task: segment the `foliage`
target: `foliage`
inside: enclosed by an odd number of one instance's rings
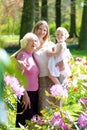
[[[8,104],[8,108],[14,110],[14,105],[16,104],[14,104],[17,98],[17,96],[20,98],[21,95],[20,95],[21,94],[22,94],[23,95],[24,94],[19,92],[22,92],[24,91],[24,89],[23,87],[23,91],[20,91],[20,89],[18,91],[18,85],[19,87],[20,88],[22,87],[19,86],[19,82],[21,86],[24,85],[22,86],[26,86],[26,82],[25,78],[18,68],[18,65],[14,58],[11,58],[4,49],[0,49],[0,123],[3,129],[5,129],[6,125],[7,126],[7,109],[6,104]],[[8,89],[4,87],[8,86],[9,85]],[[11,75],[11,77],[8,76],[7,75]],[[6,75],[7,77],[7,78],[6,80]],[[21,80],[22,79],[24,80]],[[6,129],[7,130],[7,128]]]
[[[76,49],[78,50],[73,49],[72,51],[71,49],[71,52],[73,56],[74,57],[78,57],[76,56],[83,58],[83,57],[87,57],[87,52],[86,54],[87,50],[82,50]]]
[[[85,130],[86,127],[87,129],[87,72],[87,61],[86,57],[80,58],[82,57],[76,57],[70,61],[70,63],[72,74],[68,79],[68,87],[67,85],[68,91],[68,96],[67,100],[61,100],[60,101],[61,103],[62,101],[62,106],[58,106],[57,103],[57,101],[59,101],[60,97],[62,91],[63,93],[62,89],[59,89],[55,91],[55,87],[54,86],[52,86],[50,96],[52,96],[55,98],[55,102],[53,102],[51,103],[52,107],[52,109],[44,109],[41,111],[42,115],[41,116],[35,115],[32,119],[31,121],[26,121],[27,125],[26,129],[30,129],[31,128],[34,130],[38,129],[41,130],[46,130],[44,129],[51,130],[72,130],[76,129],[81,130]],[[46,92],[47,96],[49,96],[49,93]],[[58,99],[57,97],[58,94]],[[54,89],[52,88],[54,87]],[[59,92],[60,90],[60,94]],[[62,97],[60,98],[62,99]]]
[[[62,100],[62,102],[64,101],[63,105],[60,107],[56,104],[59,99],[54,96],[54,97],[56,101],[55,103],[53,102],[48,102],[52,105],[52,109],[45,109],[41,111],[41,112],[43,116],[40,116],[36,115],[33,119],[32,121],[26,121],[27,125],[26,127],[19,125],[21,126],[20,130],[23,129],[27,130],[28,129],[36,130],[36,129],[40,130],[44,129],[42,130],[55,130],[60,129],[58,125],[57,126],[53,125],[54,124],[54,115],[56,119],[57,117],[57,121],[58,121],[60,117],[60,119],[63,123],[63,121],[68,124],[68,125],[68,127],[72,129],[72,130],[77,128],[78,126],[78,122],[80,122],[78,119],[82,120],[82,122],[84,121],[80,118],[85,115],[81,115],[80,117],[80,113],[86,112],[84,105],[80,104],[78,104],[78,100],[80,103],[80,100],[78,99],[82,98],[87,97],[87,89],[86,91],[87,83],[87,73],[86,75],[87,67],[87,60],[85,56],[86,52],[87,51],[82,51],[76,50],[78,51],[72,50],[74,58],[70,61],[71,71],[72,69],[72,75],[68,80],[68,99],[66,100]],[[10,87],[5,87],[4,92],[4,101],[6,102],[8,114],[9,114],[8,119],[9,117],[9,123],[8,121],[7,127],[2,125],[0,127],[1,129],[5,129],[6,130],[11,128],[14,126],[15,118],[16,106],[16,102],[17,98],[13,92],[11,91],[11,87],[9,86]],[[12,69],[13,67],[9,66],[11,67],[11,71],[13,70],[14,71],[9,74],[12,74],[16,76],[14,70],[16,69]],[[14,117],[14,119],[13,122],[10,118],[10,117]],[[47,96],[52,96],[47,92],[46,91]],[[76,57],[76,55],[78,55],[81,57]],[[85,52],[83,54],[83,56],[81,52]],[[14,67],[15,65],[15,63],[13,61]],[[8,72],[10,72],[10,69],[8,69]],[[3,59],[5,62],[7,61]],[[18,80],[19,78],[20,76],[18,76]],[[53,123],[51,122],[49,121],[53,121]],[[65,127],[67,127],[67,126],[66,124]],[[56,91],[57,92],[60,90]],[[82,126],[81,124],[80,127]],[[18,74],[20,75],[20,73]],[[38,124],[37,122],[38,120]],[[63,125],[64,126],[64,122]],[[84,125],[86,125],[85,123]]]
[[[19,36],[17,35],[3,35],[3,37],[2,35],[0,39],[1,43],[0,41],[0,47],[4,48],[14,46],[18,46]]]
[[[51,23],[50,25],[49,23],[50,35],[51,40],[55,42],[55,29],[56,31],[55,23]]]
[[[9,35],[12,34],[19,35],[20,27],[21,20],[21,16],[23,4],[23,0],[19,1],[20,0],[16,0],[16,3],[15,0],[0,0],[1,4],[0,5],[0,13],[1,11],[0,20],[0,32],[1,34],[5,34]],[[61,13],[62,14],[61,18],[62,26],[67,27],[65,28],[69,29],[70,17],[70,0],[66,1],[67,0],[62,0],[61,7],[62,8]],[[51,0],[48,0],[48,20],[49,26],[51,23],[55,24],[55,4],[54,0],[50,1]],[[81,22],[82,14],[82,8],[81,6],[82,0],[78,1],[78,0],[76,2],[76,21],[77,25],[76,23],[77,32],[79,35]],[[41,2],[40,0],[40,6],[39,13],[40,15],[41,7]],[[54,33],[50,33],[53,35],[54,35]],[[67,9],[66,7],[67,5]]]

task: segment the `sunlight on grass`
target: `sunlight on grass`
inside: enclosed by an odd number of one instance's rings
[[[8,42],[18,42],[19,38],[19,36],[17,35],[6,35],[2,36],[3,39]]]
[[[71,52],[74,58],[75,57],[86,57],[87,55],[87,50],[71,50]]]
[[[66,41],[67,45],[78,44],[78,38],[68,38]]]
[[[18,45],[19,41],[19,36],[17,35],[5,35],[1,37],[3,41],[4,47],[10,46],[14,46]]]

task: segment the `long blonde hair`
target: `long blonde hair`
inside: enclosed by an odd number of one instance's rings
[[[47,33],[44,37],[43,40],[45,41],[50,38],[49,35],[49,28],[48,24],[45,20],[42,20],[38,21],[33,29],[33,34],[34,32],[37,36],[36,32],[39,28],[41,25],[45,25],[47,29]]]

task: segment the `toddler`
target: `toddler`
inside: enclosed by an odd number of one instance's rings
[[[69,58],[70,60],[71,54],[69,50],[68,48],[67,50],[66,42],[65,42],[68,37],[69,37],[69,33],[68,32],[65,28],[61,27],[58,27],[55,33],[56,37],[57,43],[55,47],[56,48],[53,48],[52,52],[47,52],[47,56],[49,56],[48,66],[49,72],[48,77],[56,84],[60,84],[59,79],[58,81],[58,77],[62,76],[61,75],[65,78],[64,79],[68,78],[66,77],[71,75],[71,73],[70,68],[68,62]]]

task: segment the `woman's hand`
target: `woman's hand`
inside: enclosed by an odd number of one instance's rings
[[[30,110],[31,106],[30,99],[29,97],[26,91],[26,89],[23,96],[22,103],[24,105],[22,105],[26,111],[27,107],[29,107]]]
[[[62,61],[59,62],[55,65],[59,67],[59,71],[63,71],[65,68],[64,62]]]

